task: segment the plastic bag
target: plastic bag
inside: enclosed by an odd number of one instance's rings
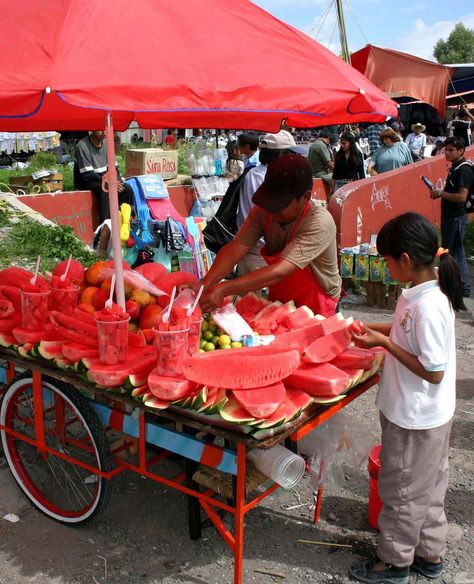
[[[230,303],[212,312],[212,317],[216,324],[230,336],[233,341],[240,341],[243,336],[248,335],[252,335],[253,331],[247,323],[236,310],[234,304]]]
[[[166,250],[168,253],[182,251],[186,245],[186,233],[184,227],[179,223],[169,216],[166,220],[165,227],[164,237]]]
[[[155,249],[153,261],[161,264],[169,271],[171,271],[171,259],[164,246],[163,243],[160,243],[157,249]]]

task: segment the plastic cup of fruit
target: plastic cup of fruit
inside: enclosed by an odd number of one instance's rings
[[[190,325],[188,337],[188,354],[192,356],[193,355],[199,352],[201,336],[201,329],[202,319],[200,316],[199,318],[191,320]]]
[[[157,369],[159,374],[163,376],[174,377],[178,377],[182,375],[183,371],[183,365],[185,358],[189,356],[189,351],[188,342],[190,329],[181,327],[176,325],[177,330],[162,330],[155,328],[153,329],[155,337],[155,345],[157,349]]]
[[[58,311],[66,313],[72,313],[74,308],[77,306],[80,287],[75,285],[71,285],[66,288],[55,288],[51,287],[51,308]]]
[[[23,328],[30,330],[43,330],[49,321],[50,309],[50,291],[42,292],[28,292],[21,290],[22,324]]]
[[[128,325],[130,318],[127,314],[126,318],[118,320],[113,320],[109,321],[96,319],[99,347],[99,358],[102,363],[110,365],[114,365],[125,361],[127,357],[128,341]]]

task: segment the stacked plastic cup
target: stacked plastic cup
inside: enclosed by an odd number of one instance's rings
[[[30,330],[43,330],[49,321],[50,309],[50,291],[42,292],[28,292],[21,290],[22,324],[23,328]]]
[[[303,477],[305,469],[305,462],[302,457],[292,452],[280,444],[276,444],[273,448],[265,450],[263,449],[254,449],[247,454],[247,457],[261,473],[265,475],[284,488],[290,489],[295,487],[299,483]]]
[[[178,377],[182,375],[183,371],[183,364],[185,359],[189,356],[188,349],[188,340],[189,328],[185,328],[178,330],[160,330],[154,327],[155,345],[157,349],[157,370],[159,375],[170,377]]]

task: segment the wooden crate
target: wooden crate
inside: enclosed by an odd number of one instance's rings
[[[402,287],[398,285],[392,285],[388,286],[381,282],[373,282],[369,281],[367,284],[367,305],[392,310],[396,309],[395,308],[399,297],[401,293]]]
[[[31,175],[19,176],[14,176],[9,178],[9,184],[12,190],[15,192],[19,189],[23,190],[28,193],[29,185],[38,186],[40,187],[41,192],[47,192],[62,191],[63,187],[63,173],[56,173],[34,180]]]

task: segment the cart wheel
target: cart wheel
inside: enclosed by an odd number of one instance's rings
[[[77,525],[87,522],[106,508],[111,496],[111,483],[90,470],[52,454],[44,453],[26,441],[1,430],[1,439],[10,470],[21,489],[38,509],[50,517],[62,523]],[[83,463],[106,472],[113,467],[111,454],[103,429],[97,416],[87,399],[67,385],[43,376],[43,414],[46,445]],[[3,398],[0,411],[0,424],[31,439],[35,440],[35,431],[33,397],[33,377],[28,373],[16,378],[7,389]]]

